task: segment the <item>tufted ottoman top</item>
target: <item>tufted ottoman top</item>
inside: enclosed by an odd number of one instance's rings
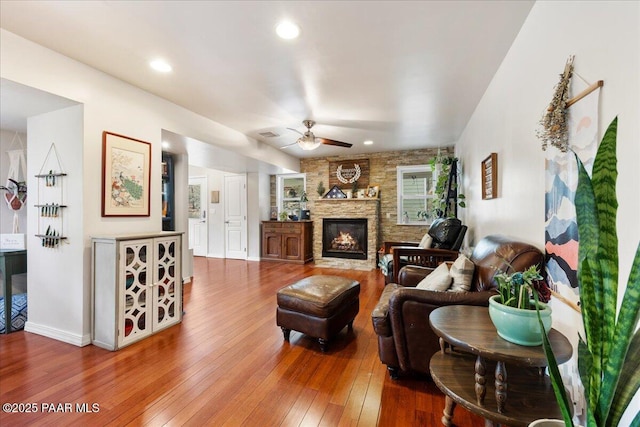
[[[359,297],[360,285],[357,281],[338,276],[320,275],[305,278],[286,287],[280,289],[277,294],[277,302],[279,307],[324,318],[330,317],[343,307],[345,303],[349,302]]]

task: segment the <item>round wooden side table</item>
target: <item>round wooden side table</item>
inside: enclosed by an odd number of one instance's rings
[[[562,418],[555,397],[550,380],[544,373],[547,362],[542,346],[529,347],[511,343],[499,337],[489,316],[487,307],[454,305],[441,307],[433,311],[429,318],[431,327],[440,338],[441,351],[433,356],[430,362],[430,373],[435,383],[446,396],[446,403],[442,419],[443,425],[450,426],[454,408],[456,403],[485,418],[488,426],[492,426],[494,422],[511,426],[525,426],[539,418]],[[553,329],[549,332],[549,339],[558,363],[564,363],[572,357],[572,346],[564,335]],[[486,374],[494,370],[493,393],[486,393],[491,387]]]

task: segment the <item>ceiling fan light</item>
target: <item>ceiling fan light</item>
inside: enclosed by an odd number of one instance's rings
[[[297,142],[298,144],[303,150],[308,151],[318,148],[321,144],[322,143],[315,138],[311,139],[310,138],[300,137]]]

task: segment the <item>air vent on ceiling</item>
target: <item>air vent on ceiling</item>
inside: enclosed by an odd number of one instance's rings
[[[279,134],[269,131],[265,132],[262,132],[258,134],[262,136],[265,137],[276,137],[280,136]]]

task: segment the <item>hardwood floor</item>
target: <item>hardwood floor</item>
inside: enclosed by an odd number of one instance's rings
[[[21,409],[36,409],[36,413],[0,413],[0,425],[89,425],[298,426],[439,426],[445,399],[434,384],[425,380],[409,379],[391,380],[377,356],[377,340],[372,328],[370,314],[382,290],[383,279],[379,271],[368,272],[319,268],[287,264],[195,258],[193,283],[185,285],[183,323],[113,353],[91,345],[81,348],[22,331],[0,336],[0,403],[22,403]],[[360,310],[351,333],[346,328],[331,342],[327,353],[321,353],[317,341],[293,331],[290,343],[285,342],[275,322],[276,289],[311,274],[338,274],[361,282]],[[483,420],[458,406],[453,422],[460,427],[484,426]]]

